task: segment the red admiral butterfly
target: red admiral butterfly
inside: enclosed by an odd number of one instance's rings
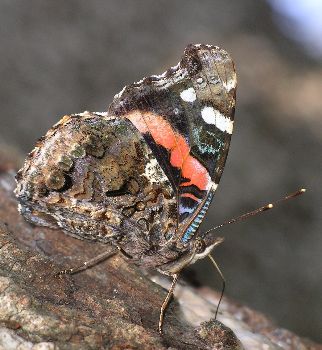
[[[210,232],[202,234],[198,228],[209,207],[223,171],[233,129],[236,87],[236,76],[233,61],[226,51],[212,45],[188,45],[179,64],[158,76],[153,75],[125,87],[114,99],[106,113],[95,113],[87,112],[63,117],[37,144],[18,173],[16,194],[19,200],[19,211],[26,219],[35,224],[63,229],[67,233],[79,238],[99,241],[113,246],[135,264],[156,269],[162,273],[173,277],[173,284],[162,307],[159,326],[161,331],[164,310],[169,300],[179,273],[184,267],[208,255],[222,240]]]

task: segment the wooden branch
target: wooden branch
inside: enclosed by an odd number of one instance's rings
[[[224,298],[219,319],[223,323],[212,320],[219,294],[206,288],[197,289],[181,284],[177,287],[175,301],[170,306],[166,315],[163,337],[158,334],[157,327],[160,306],[166,294],[165,290],[136,267],[125,262],[120,256],[116,256],[94,267],[76,275],[56,277],[55,273],[65,268],[75,266],[107,249],[104,245],[81,241],[70,237],[60,231],[31,226],[17,213],[17,203],[12,192],[14,187],[14,171],[5,166],[1,166],[0,181],[0,349],[109,349],[113,350],[122,349],[243,349],[322,349],[322,347],[300,338],[288,331],[276,328],[266,317]],[[154,274],[151,278],[164,286],[170,282]]]

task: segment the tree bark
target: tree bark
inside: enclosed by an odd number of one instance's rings
[[[276,327],[264,316],[224,297],[218,322],[213,319],[218,299],[218,293],[207,288],[196,289],[179,283],[174,299],[166,313],[163,336],[158,335],[157,326],[160,307],[167,291],[159,285],[168,286],[170,281],[158,275],[150,275],[129,264],[121,257],[116,255],[104,262],[78,274],[56,277],[56,273],[63,269],[76,266],[106,250],[105,245],[78,240],[68,236],[61,231],[32,226],[19,215],[13,191],[15,186],[14,173],[7,164],[2,164],[0,176],[0,349],[39,349],[144,349],[272,349],[322,349],[321,346],[300,338],[292,333]]]

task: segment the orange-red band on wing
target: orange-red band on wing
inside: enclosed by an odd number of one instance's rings
[[[211,181],[207,169],[195,158],[189,154],[190,148],[186,140],[172,128],[169,122],[160,115],[150,112],[143,112],[136,110],[125,115],[136,127],[141,133],[150,133],[154,141],[168,150],[170,154],[170,162],[172,166],[181,169],[183,178],[190,179],[190,181],[180,184],[183,186],[195,185],[201,190],[208,190]]]
[[[197,202],[198,202],[201,200],[194,195],[190,193],[183,193],[182,192],[181,197],[190,198]]]

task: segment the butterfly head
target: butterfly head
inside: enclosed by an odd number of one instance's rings
[[[185,267],[194,263],[198,260],[202,259],[209,255],[213,249],[224,241],[224,237],[204,236],[201,235],[191,240],[189,243],[185,245],[185,248],[178,246],[175,248],[183,251],[182,255],[174,261],[172,261],[158,268],[160,272],[165,274],[172,275],[181,271]]]
[[[213,249],[224,241],[224,237],[214,237],[211,239],[208,237],[197,237],[191,244],[192,248],[191,249],[191,260],[190,264],[194,263],[198,260],[205,258],[206,256],[210,254]]]

